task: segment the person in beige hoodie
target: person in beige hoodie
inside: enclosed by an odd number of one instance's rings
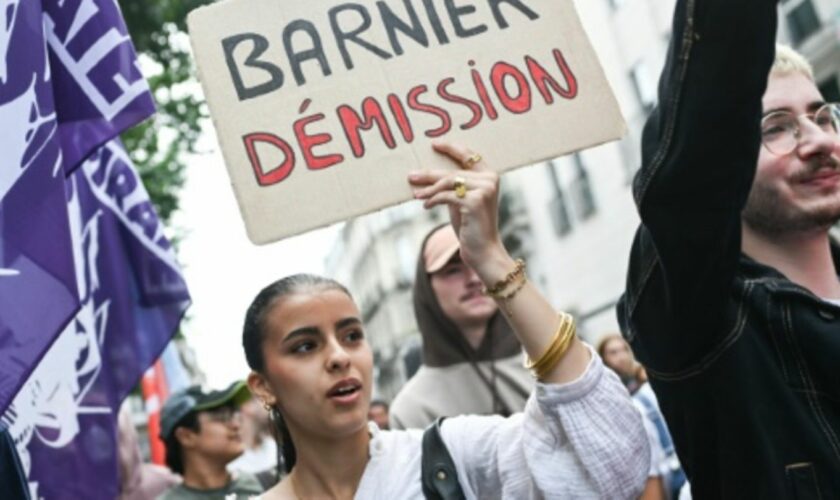
[[[534,379],[523,366],[521,345],[493,299],[482,293],[482,284],[475,272],[461,260],[458,239],[449,223],[433,229],[424,240],[418,260],[414,290],[414,311],[423,342],[423,365],[401,390],[391,405],[390,424],[393,429],[423,428],[438,418],[468,414],[486,415],[495,414],[506,416],[523,410],[526,401],[534,386]]]

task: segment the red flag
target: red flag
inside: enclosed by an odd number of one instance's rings
[[[161,361],[157,360],[154,365],[147,370],[144,374],[141,383],[142,390],[146,411],[148,418],[148,432],[150,441],[151,457],[151,461],[156,464],[165,465],[165,445],[159,436],[160,432],[160,411],[162,404],[168,397],[168,388],[165,373]]]

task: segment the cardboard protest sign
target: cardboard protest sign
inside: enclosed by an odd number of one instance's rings
[[[623,118],[570,0],[227,0],[193,11],[187,19],[200,77],[250,239],[256,243],[264,243],[411,199],[406,172],[423,168],[457,168],[451,161],[433,152],[429,143],[434,137],[458,141],[480,152],[499,172],[619,138],[624,130]]]

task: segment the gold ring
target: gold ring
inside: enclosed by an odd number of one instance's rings
[[[456,197],[463,199],[466,195],[467,192],[466,181],[463,177],[458,176],[454,178],[453,190],[454,189]]]
[[[473,166],[482,160],[482,155],[475,153],[463,161],[463,168],[467,170],[471,169]]]

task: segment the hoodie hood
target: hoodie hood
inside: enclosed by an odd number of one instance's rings
[[[503,315],[497,311],[490,319],[487,332],[478,348],[473,349],[456,326],[444,313],[432,289],[430,276],[426,271],[423,255],[428,239],[442,226],[438,226],[425,237],[418,257],[413,295],[415,316],[423,341],[423,363],[430,367],[444,367],[460,363],[488,361],[510,357],[521,352],[521,345]]]

